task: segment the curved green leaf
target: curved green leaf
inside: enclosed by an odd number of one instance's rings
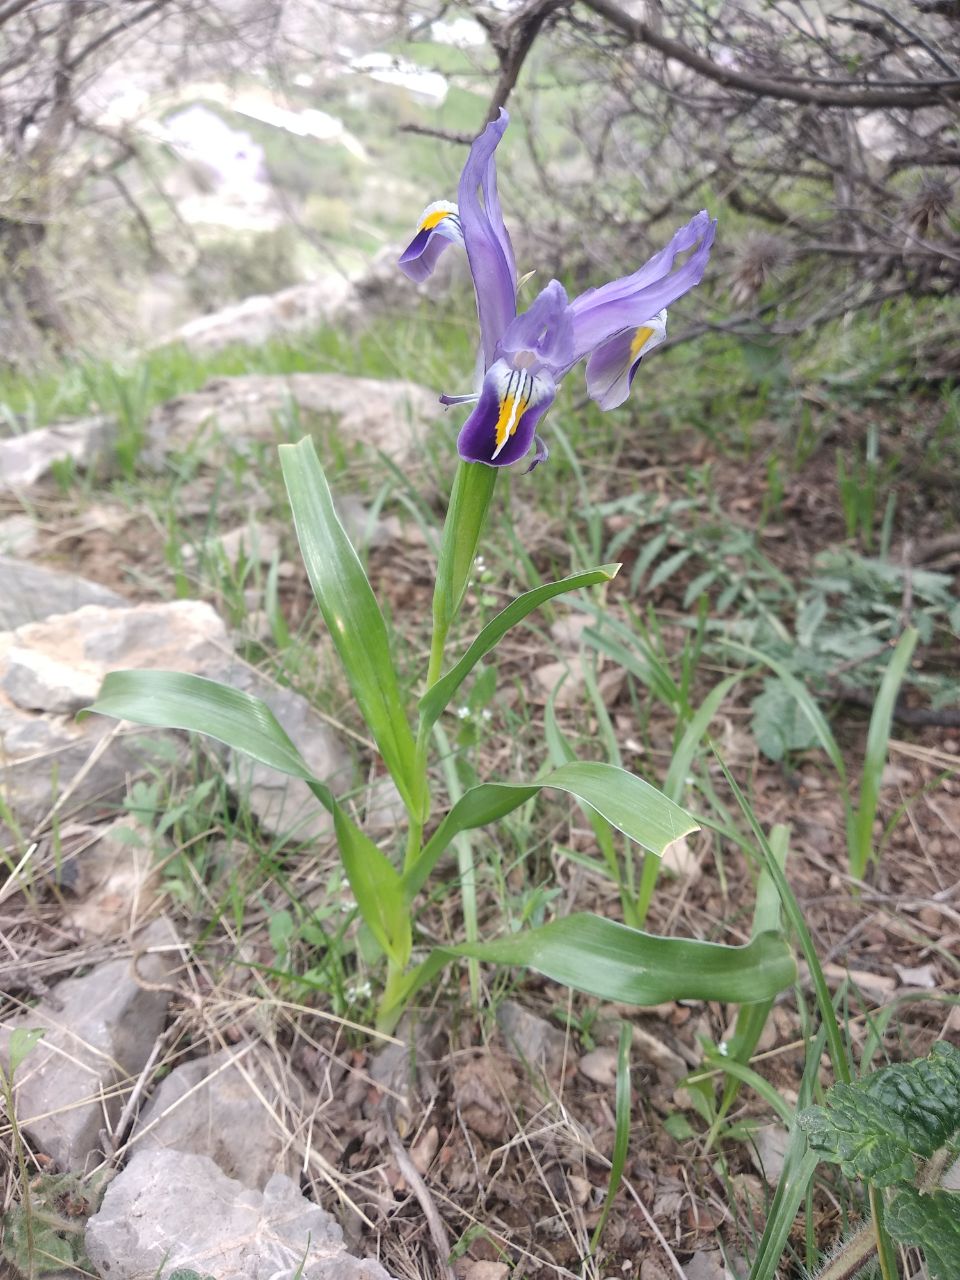
[[[796,981],[796,963],[782,934],[762,932],[740,947],[681,938],[656,936],[592,914],[579,913],[497,940],[438,949],[409,977],[401,996],[408,1001],[418,988],[434,978],[452,956],[469,957],[492,963],[530,968],[553,980],[605,1000],[645,1006],[681,999],[714,1000],[727,1004],[770,999]]]
[[[385,952],[402,965],[406,963],[410,950],[410,923],[399,874],[381,850],[349,818],[324,782],[316,778],[270,709],[258,698],[203,677],[185,673],[141,670],[113,672],[105,678],[96,702],[80,716],[98,713],[144,725],[202,733],[285,774],[304,780],[332,817],[342,860],[361,914]]]
[[[409,811],[416,809],[415,747],[391,657],[387,627],[361,563],[335,511],[329,488],[312,441],[308,437],[294,445],[281,445],[278,451],[304,562],[317,601],[365,721]]]
[[[419,705],[422,724],[428,729],[435,723],[462,683],[479,661],[492,650],[509,629],[516,625],[542,604],[559,595],[581,588],[612,580],[619,570],[620,564],[608,564],[539,586],[519,596],[494,617],[480,632],[455,666],[433,685],[421,699]]]
[[[78,718],[97,713],[149,726],[202,733],[288,775],[310,782],[316,780],[296,747],[265,703],[253,696],[207,678],[186,673],[146,670],[122,670],[107,674],[94,705],[80,712]]]
[[[659,856],[673,841],[698,829],[697,823],[681,808],[644,780],[616,766],[591,762],[577,762],[563,765],[532,784],[485,783],[471,789],[454,805],[403,878],[408,897],[415,895],[450,842],[459,832],[498,820],[538,794],[545,787],[564,791],[588,805],[643,848]]]

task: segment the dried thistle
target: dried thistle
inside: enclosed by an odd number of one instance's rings
[[[949,183],[940,178],[926,178],[905,208],[906,216],[911,229],[919,236],[926,236],[936,229],[944,220],[953,198],[953,192]]]
[[[731,270],[730,289],[731,298],[736,305],[745,305],[758,295],[766,283],[787,260],[789,252],[788,247],[781,237],[768,233],[751,233],[741,242]]]

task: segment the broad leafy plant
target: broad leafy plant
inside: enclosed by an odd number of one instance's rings
[[[921,1248],[931,1280],[959,1280],[960,1265],[960,1049],[939,1041],[926,1059],[882,1068],[857,1082],[835,1084],[826,1095],[824,1106],[811,1107],[802,1112],[798,1120],[811,1148],[821,1160],[837,1164],[846,1177],[882,1191],[888,1202],[883,1216],[886,1229],[898,1243]],[[870,1220],[843,1243],[819,1274],[819,1280],[837,1280],[852,1275],[878,1255],[879,1243],[875,1219]]]

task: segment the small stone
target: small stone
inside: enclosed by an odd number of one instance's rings
[[[509,1048],[525,1063],[545,1068],[549,1073],[555,1073],[562,1069],[566,1049],[567,1039],[563,1032],[513,1000],[504,1000],[497,1009],[496,1016],[497,1023]]]
[[[249,1041],[179,1065],[163,1080],[138,1119],[129,1144],[136,1150],[168,1149],[211,1157],[225,1175],[259,1191],[276,1172],[295,1175],[299,1161],[286,1134],[275,1117],[283,1114],[286,1096],[300,1093],[300,1086],[261,1045]]]
[[[617,1081],[618,1050],[612,1047],[601,1047],[585,1054],[580,1060],[578,1065],[580,1072],[593,1082],[603,1087],[613,1087]]]
[[[725,1280],[727,1273],[720,1250],[701,1250],[694,1254],[684,1265],[684,1273],[687,1280]]]
[[[701,875],[701,858],[692,847],[688,838],[684,836],[672,841],[664,848],[660,863],[662,869],[691,884],[695,883]]]
[[[938,984],[938,976],[935,967],[931,964],[913,967],[903,966],[895,964],[894,968],[902,984],[907,987],[929,989],[935,988]]]
[[[16,492],[28,489],[51,474],[57,464],[67,463],[84,472],[96,471],[101,477],[110,474],[115,464],[116,423],[102,415],[68,423],[39,428],[0,440],[0,492]]]
[[[568,1182],[573,1203],[580,1207],[584,1207],[588,1202],[592,1194],[592,1186],[588,1179],[578,1175],[569,1175]]]
[[[786,1154],[790,1141],[790,1136],[786,1129],[778,1125],[766,1125],[754,1132],[751,1150],[751,1158],[758,1171],[771,1187],[777,1185],[783,1172]]]
[[[675,1084],[688,1074],[688,1067],[684,1060],[664,1043],[662,1039],[635,1024],[632,1028],[632,1046],[641,1058],[652,1065],[670,1084]]]
[[[578,651],[581,645],[583,631],[596,621],[590,615],[581,613],[570,613],[565,616],[558,618],[550,627],[550,634],[555,643],[561,648],[573,652]]]
[[[87,1222],[85,1249],[101,1275],[114,1280],[169,1280],[175,1271],[189,1269],[224,1280],[263,1280],[296,1274],[303,1280],[391,1280],[386,1271],[375,1260],[354,1258],[346,1252],[341,1229],[333,1217],[301,1194],[298,1184],[281,1173],[273,1175],[261,1194],[225,1176],[208,1156],[162,1149],[137,1153],[107,1189],[99,1212]]]
[[[280,539],[277,531],[268,528],[255,521],[251,522],[233,529],[214,541],[214,546],[218,545],[228,563],[235,568],[244,561],[268,565],[280,552]]]
[[[544,664],[533,672],[534,688],[531,692],[531,697],[534,702],[545,704],[552,696],[557,707],[561,709],[570,709],[582,706],[583,700],[587,697],[585,679],[582,667],[577,661],[570,663],[561,660]],[[604,705],[608,707],[614,704],[623,689],[626,677],[624,671],[618,667],[601,672],[597,678],[597,685]]]
[[[368,788],[364,808],[363,828],[369,835],[380,836],[396,832],[407,821],[407,809],[392,778],[385,776],[375,780]]]
[[[895,979],[888,975],[877,974],[866,971],[849,970],[840,965],[829,963],[823,966],[824,975],[829,985],[834,988],[847,981],[871,998],[879,1003],[886,1001],[895,992],[897,984]]]
[[[178,943],[171,923],[161,916],[132,941],[136,958],[136,977],[131,956],[100,964],[83,976],[62,981],[41,1002],[0,1029],[0,1059],[6,1060],[10,1033],[18,1027],[45,1028],[45,1034],[18,1069],[15,1081],[15,1101],[19,1123],[39,1150],[52,1157],[61,1171],[84,1172],[89,1158],[101,1149],[100,1131],[118,1122],[126,1092],[140,1073],[163,1026],[172,991],[166,988],[179,962]]]
[[[462,1270],[455,1271],[459,1280],[506,1280],[512,1268],[507,1263],[489,1260],[466,1260]]]

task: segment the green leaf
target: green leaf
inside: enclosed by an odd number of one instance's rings
[[[585,587],[612,580],[621,567],[617,564],[609,564],[540,586],[521,595],[494,617],[481,631],[455,666],[430,688],[419,703],[421,720],[426,729],[431,727],[437,720],[464,680],[479,661],[490,652],[509,629],[516,625],[543,603],[561,594]]]
[[[882,774],[887,757],[890,733],[896,700],[918,639],[918,632],[913,628],[907,628],[901,636],[886,668],[872,713],[868,733],[867,747],[861,777],[859,804],[854,816],[852,827],[853,846],[850,857],[851,871],[858,879],[862,878],[873,849],[873,825],[877,810]]]
[[[956,1194],[940,1190],[929,1194],[922,1194],[913,1188],[905,1188],[897,1195],[886,1214],[886,1225],[891,1235],[902,1243],[922,1248],[931,1280],[960,1280],[960,1203]]]
[[[806,750],[817,745],[818,735],[792,692],[781,679],[766,677],[763,682],[763,689],[750,703],[753,716],[751,728],[759,749],[769,760],[780,761],[787,752]]]
[[[207,678],[185,673],[145,670],[122,670],[107,674],[94,705],[79,713],[78,719],[96,713],[155,727],[184,730],[202,733],[286,774],[308,781],[315,780],[308,766],[272,712],[260,699]]]
[[[315,596],[364,719],[404,801],[411,813],[416,808],[415,747],[392,661],[386,624],[360,561],[338,517],[313,442],[308,437],[295,445],[280,445],[279,455],[303,558]]]
[[[361,914],[384,950],[395,959],[409,957],[410,922],[397,871],[382,852],[346,815],[324,782],[316,778],[270,709],[259,699],[206,678],[184,673],[149,671],[120,671],[107,675],[95,703],[80,715],[98,713],[147,725],[202,733],[283,773],[304,780],[332,816],[342,860]]]
[[[880,1187],[915,1181],[918,1160],[927,1159],[948,1143],[960,1152],[960,1050],[945,1042],[937,1042],[928,1058],[883,1068],[857,1083],[834,1085],[826,1094],[826,1106],[806,1109],[798,1118],[811,1146],[823,1159],[840,1164],[846,1177],[867,1179]]]
[[[499,468],[461,461],[456,472],[445,521],[438,561],[433,604],[434,627],[444,637],[458,611],[471,576],[480,539],[496,483]]]
[[[407,894],[413,898],[450,842],[460,831],[488,824],[503,817],[547,787],[561,790],[584,802],[646,850],[658,855],[673,841],[698,829],[697,823],[681,808],[644,780],[618,767],[601,763],[579,762],[562,765],[533,784],[486,783],[471,789],[453,806],[404,877]]]
[[[792,984],[796,975],[796,965],[782,934],[759,934],[746,945],[737,947],[680,938],[656,936],[593,914],[578,913],[504,939],[452,948],[457,955],[470,955],[484,961],[531,968],[554,980],[602,999],[644,1006],[672,1000],[689,999],[739,1003],[770,998]]]
[[[9,1072],[11,1081],[22,1063],[46,1033],[46,1028],[17,1028],[11,1033],[8,1045]]]

